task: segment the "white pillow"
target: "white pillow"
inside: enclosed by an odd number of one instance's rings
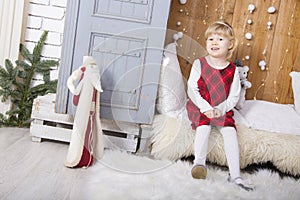
[[[290,73],[290,75],[292,78],[292,86],[294,98],[294,103],[295,109],[300,115],[300,72],[296,72],[294,71]]]
[[[177,117],[184,111],[187,98],[184,82],[179,63],[177,56],[176,43],[170,43],[165,47],[164,54],[164,61],[161,67],[160,79],[159,84],[158,91],[158,95],[156,108],[159,113],[169,115],[167,116]]]
[[[272,132],[300,135],[300,116],[295,110],[293,104],[281,104],[270,102],[259,100],[246,100],[244,105],[243,105],[242,109],[238,110],[241,115],[246,119],[250,127],[254,129],[262,130]]]

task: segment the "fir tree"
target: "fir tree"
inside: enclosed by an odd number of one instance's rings
[[[8,59],[5,60],[5,67],[0,66],[0,95],[2,98],[2,102],[9,100],[11,101],[12,105],[11,109],[4,115],[0,112],[0,125],[2,126],[29,127],[30,123],[31,114],[33,101],[37,96],[42,96],[48,93],[55,93],[57,85],[57,80],[50,80],[50,68],[58,65],[58,61],[46,59],[43,59],[41,54],[49,31],[44,31],[40,38],[38,42],[35,46],[32,53],[27,49],[24,45],[20,44],[20,54],[23,59],[15,61],[16,66],[13,66],[13,63]],[[42,74],[44,83],[40,84],[36,86],[32,86],[33,78],[35,73]]]

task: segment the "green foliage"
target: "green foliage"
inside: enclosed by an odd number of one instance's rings
[[[44,31],[38,42],[34,48],[32,54],[22,43],[20,46],[20,53],[22,57],[22,60],[16,60],[15,62],[16,66],[8,59],[5,60],[5,67],[0,66],[0,95],[2,98],[2,102],[9,100],[12,102],[12,108],[4,115],[0,112],[0,126],[8,126],[25,127],[29,127],[33,101],[37,96],[42,96],[48,93],[55,93],[57,85],[57,80],[50,80],[50,68],[58,65],[58,61],[52,60],[48,60],[42,59],[41,54],[49,31]],[[32,86],[33,77],[35,73],[42,74],[44,83],[36,86]]]

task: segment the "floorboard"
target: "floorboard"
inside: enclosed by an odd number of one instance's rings
[[[71,169],[67,168],[63,165],[66,154],[67,154],[68,144],[64,143],[46,140],[40,143],[32,142],[29,133],[29,129],[0,128],[0,157],[1,161],[0,168],[0,199],[69,199],[68,196],[72,193],[72,189],[76,182],[81,180],[85,173],[86,169]]]

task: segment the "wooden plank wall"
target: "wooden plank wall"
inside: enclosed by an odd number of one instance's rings
[[[187,0],[187,3],[183,5],[177,0],[173,0],[171,6],[170,17],[169,15],[167,38],[166,43],[171,42],[173,34],[179,31],[184,32],[184,37],[178,41],[178,46],[177,50],[183,76],[187,79],[189,75],[192,63],[197,57],[205,55],[205,48],[204,33],[208,25],[217,20],[224,20],[232,24],[240,44],[232,58],[233,62],[236,58],[243,59],[243,64],[249,66],[250,70],[248,75],[248,79],[252,84],[252,88],[248,89],[246,99],[252,99],[263,100],[280,103],[293,103],[293,97],[290,73],[292,71],[300,71],[300,0],[251,0],[247,1],[235,0],[218,0],[214,1],[202,0]],[[258,64],[260,60],[265,60],[267,64],[266,70],[261,70]],[[276,13],[270,14],[267,11],[270,6],[276,7]],[[250,3],[255,4],[255,10],[250,14],[248,7]],[[247,40],[244,36],[249,31],[253,36],[252,40]],[[267,24],[268,20],[272,22],[272,27],[268,29]],[[250,26],[247,22],[249,18],[253,22]],[[250,56],[249,60],[244,59],[246,55]]]

